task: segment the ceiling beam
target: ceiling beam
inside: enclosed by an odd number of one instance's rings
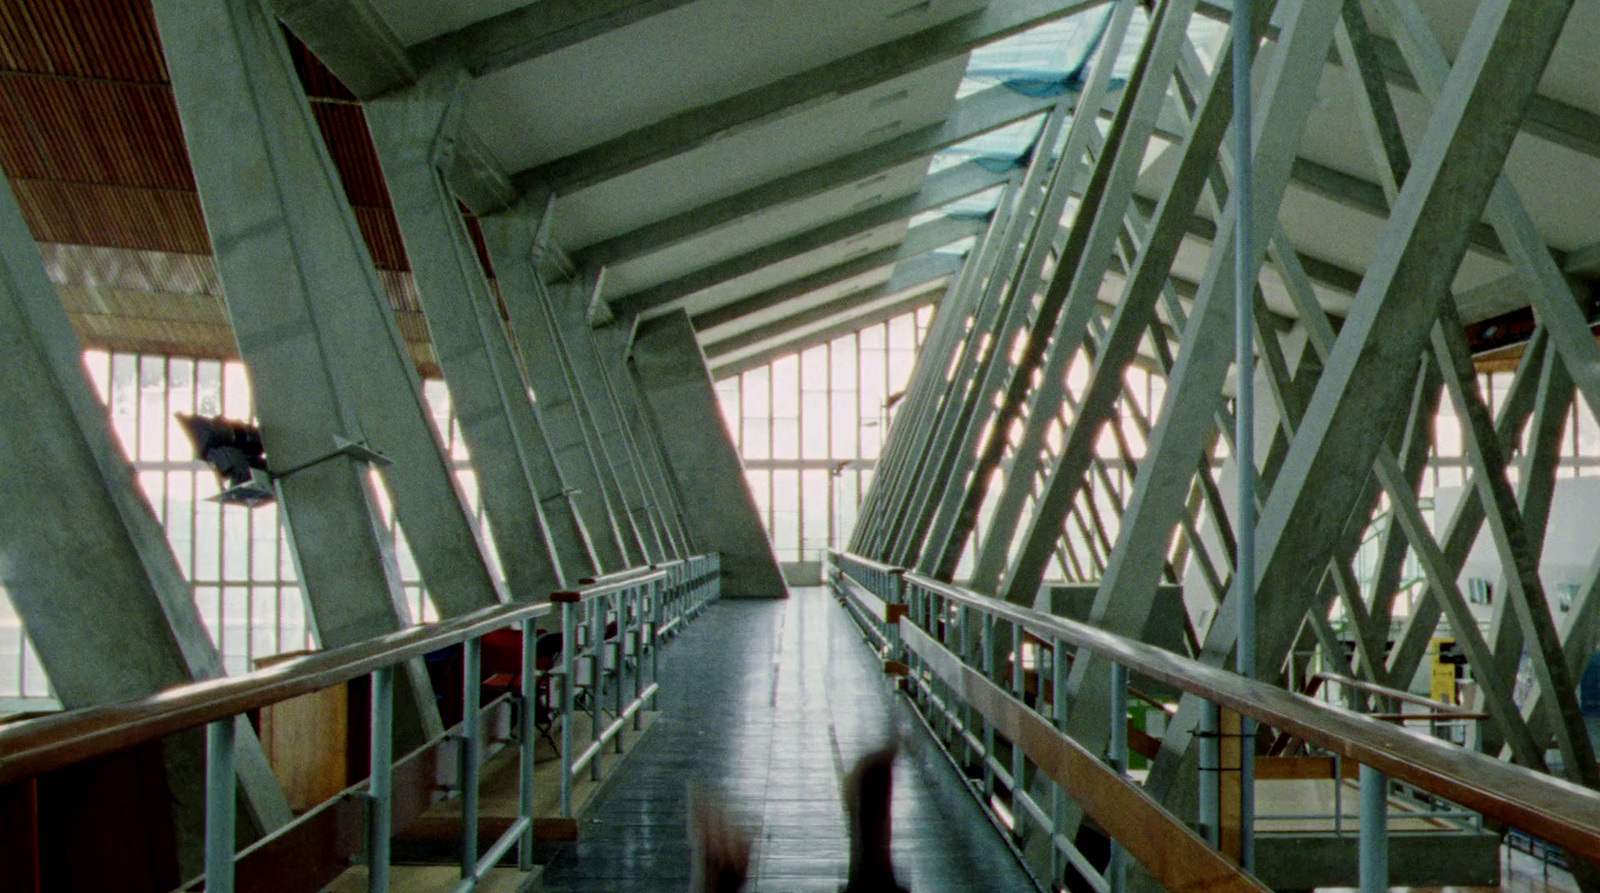
[[[710,367],[712,376],[720,380],[767,364],[782,357],[799,352],[861,330],[871,325],[882,323],[939,301],[940,290],[932,290],[894,304],[777,345],[755,354]]]
[[[1105,0],[991,0],[982,10],[752,89],[732,97],[691,108],[592,147],[517,173],[513,179],[523,191],[548,188],[558,194],[569,194],[687,152],[728,135],[811,106],[820,101],[853,93],[963,54],[979,46],[1102,4]]]
[[[1011,178],[1008,172],[992,172],[974,163],[966,163],[928,178],[920,192],[890,201],[849,216],[763,246],[647,288],[611,300],[613,314],[627,316],[645,312],[731,280],[752,274],[802,255],[904,220],[1006,182]]]
[[[428,69],[443,66],[458,66],[478,78],[580,43],[686,5],[694,0],[539,0],[411,46],[409,50],[418,67]]]
[[[798,329],[849,314],[854,311],[857,318],[886,306],[902,304],[909,301],[928,302],[937,301],[949,277],[934,277],[940,284],[932,288],[921,287],[908,296],[906,290],[890,291],[879,286],[861,290],[783,318],[703,345],[706,356],[712,358],[722,356],[790,335]]]
[[[982,221],[943,220],[912,228],[899,246],[883,249],[725,305],[697,314],[693,319],[697,331],[729,323],[747,316],[803,298],[819,290],[894,266],[894,274],[920,275],[922,265],[934,266],[950,274],[959,268],[965,256],[952,253],[932,254],[938,249],[975,235],[982,230]]]
[[[1025,97],[999,85],[957,101],[945,121],[715,201],[572,252],[576,265],[591,269],[612,265],[666,248],[713,229],[734,223],[783,204],[800,201],[871,177],[887,169],[931,155],[972,138],[1049,110],[1058,98]]]

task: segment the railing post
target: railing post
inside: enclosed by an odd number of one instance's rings
[[[1359,770],[1361,807],[1359,847],[1359,880],[1362,893],[1375,893],[1387,890],[1389,886],[1387,824],[1387,794],[1388,780],[1387,775],[1363,763]]]
[[[629,632],[634,657],[633,680],[634,702],[638,701],[643,690],[645,634],[644,606],[645,593],[654,583],[647,583],[643,589],[637,589],[632,593]],[[642,729],[643,709],[634,711],[634,728],[637,732]]]
[[[462,674],[463,712],[461,737],[460,776],[462,815],[462,833],[461,878],[474,877],[478,860],[478,801],[480,717],[481,638],[470,638],[463,642],[463,665]]]
[[[1220,813],[1219,790],[1220,756],[1219,738],[1220,730],[1220,710],[1214,702],[1207,701],[1203,706],[1199,737],[1198,770],[1198,817],[1204,839],[1213,847],[1220,846]]]
[[[1065,654],[1065,643],[1057,637],[1052,643],[1051,673],[1052,677],[1052,720],[1058,731],[1066,732],[1067,692],[1067,678]],[[1065,868],[1062,854],[1054,839],[1065,820],[1065,794],[1060,784],[1052,781],[1052,802],[1050,838],[1051,872],[1052,881],[1060,878]]]
[[[519,869],[525,872],[532,870],[533,835],[532,830],[536,738],[535,721],[536,699],[536,670],[537,625],[534,618],[530,617],[522,622],[522,650],[519,725],[519,817],[528,820],[529,824],[521,836],[519,844]]]
[[[205,882],[208,893],[234,893],[234,862],[236,807],[236,782],[234,745],[235,718],[231,716],[207,724],[206,801],[205,826]]]
[[[1111,670],[1111,697],[1110,764],[1120,774],[1125,774],[1128,767],[1128,711],[1127,707],[1128,669],[1120,663],[1113,663]],[[1126,854],[1122,846],[1113,838],[1111,845],[1107,876],[1111,893],[1122,893],[1126,882]]]
[[[982,628],[981,639],[978,645],[980,652],[980,664],[984,677],[991,681],[995,681],[996,671],[995,637],[996,627],[994,615],[984,612],[982,616]],[[993,766],[995,750],[995,735],[992,723],[985,717],[979,714],[983,732],[982,738],[984,753],[982,759],[985,797],[992,797],[995,789],[995,775]]]
[[[652,581],[652,592],[651,601],[653,618],[649,646],[651,665],[651,681],[656,684],[659,680],[659,659],[660,631],[664,616],[662,601],[665,597],[666,588],[662,580]],[[658,694],[652,694],[650,708],[653,710],[658,708]]]
[[[905,577],[905,569],[895,568],[889,572],[887,603],[906,605],[908,586]],[[888,646],[890,659],[903,661],[905,657],[897,622],[892,624],[885,622],[885,636]]]
[[[561,618],[563,634],[561,694],[561,779],[560,802],[562,818],[571,818],[573,814],[573,722],[575,711],[574,683],[575,669],[574,653],[576,649],[576,604],[565,600],[561,605]]]
[[[1025,635],[1021,623],[1012,622],[1012,683],[1013,693],[1019,701],[1026,703],[1024,656]],[[1012,752],[1012,779],[1013,801],[1020,803],[1020,795],[1026,792],[1026,757],[1021,746],[1013,741]],[[1025,821],[1024,814],[1025,810],[1014,808],[1014,833],[1020,837],[1024,834]]]
[[[367,851],[370,893],[387,893],[389,886],[390,846],[392,799],[394,680],[394,666],[388,666],[373,671],[370,677],[371,697],[370,741],[369,745],[370,767]]]
[[[620,721],[624,707],[624,693],[623,678],[625,669],[626,657],[624,644],[627,638],[629,625],[626,616],[625,602],[626,598],[625,591],[618,591],[613,597],[616,608],[617,620],[617,634],[615,640],[607,648],[614,656],[614,693],[615,715]],[[620,730],[613,740],[615,753],[623,753],[623,740]]]
[[[598,742],[601,729],[602,708],[601,699],[603,692],[605,637],[605,597],[598,597],[589,601],[590,651],[588,659],[591,667],[590,684],[591,743]],[[603,748],[597,747],[589,764],[591,780],[598,781],[601,776],[602,756]]]

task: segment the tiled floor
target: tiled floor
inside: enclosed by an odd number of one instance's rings
[[[962,787],[963,783],[903,710],[849,618],[821,587],[796,589],[787,601],[728,601],[717,604],[662,653],[662,720],[630,760],[629,774],[610,789],[580,830],[580,842],[563,847],[545,869],[544,891],[653,891],[686,889],[691,855],[685,833],[685,792],[691,784],[719,792],[756,840],[753,891],[838,891],[849,853],[838,782],[859,755],[881,744],[898,726],[905,743],[895,774],[893,853],[901,881],[916,892],[1033,890],[1033,885]]]

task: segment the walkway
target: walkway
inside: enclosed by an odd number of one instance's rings
[[[691,856],[685,834],[685,790],[692,783],[722,791],[732,810],[757,838],[752,890],[835,893],[843,882],[849,852],[838,783],[856,757],[883,742],[897,722],[907,740],[895,774],[894,859],[902,882],[916,892],[1035,889],[943,758],[893,694],[851,620],[822,587],[806,587],[785,601],[726,601],[717,604],[662,652],[662,718],[630,760],[627,775],[610,789],[581,828],[579,843],[563,846],[544,871],[545,891],[669,891],[686,889]]]

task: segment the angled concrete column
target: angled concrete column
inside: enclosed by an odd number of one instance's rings
[[[366,465],[344,454],[328,458],[336,436],[364,443],[393,461],[382,474],[432,600],[446,617],[495,604],[501,601],[441,444],[421,400],[419,381],[290,61],[279,24],[254,0],[200,4],[161,0],[155,7],[162,43],[238,346],[252,376],[254,399],[271,465],[280,471],[302,469],[277,479],[284,516],[321,644],[332,648],[391,632],[411,623],[393,556],[385,550]],[[414,743],[440,730],[436,706],[420,663],[408,668],[412,696],[397,718],[398,740]]]
[[[613,572],[631,565],[623,549],[623,530],[608,501],[600,467],[590,445],[573,377],[545,303],[546,288],[537,269],[543,241],[538,212],[522,206],[479,218],[527,379],[532,387],[554,460],[569,485],[569,503],[588,532],[597,571]]]
[[[458,78],[438,76],[366,104],[367,113],[431,335],[480,486],[483,501],[512,598],[543,601],[551,593],[594,573],[584,531],[571,509],[541,425],[454,198],[440,176],[459,126]]]
[[[653,496],[648,490],[612,392],[607,374],[590,333],[586,312],[591,300],[579,301],[577,292],[560,299],[549,300],[547,305],[558,337],[571,364],[578,393],[589,411],[600,452],[611,469],[617,490],[647,561],[656,562],[666,559],[666,541]],[[592,292],[599,292],[600,284],[596,281]]]
[[[221,659],[199,616],[190,590],[155,514],[136,487],[132,471],[113,438],[104,405],[94,396],[82,363],[81,348],[45,272],[36,247],[8,186],[0,181],[0,326],[7,334],[0,342],[0,487],[5,508],[0,518],[0,579],[15,606],[58,697],[68,710],[142,697],[176,685],[225,675]],[[184,870],[196,868],[203,849],[204,752],[199,730],[166,741],[166,762]],[[236,740],[242,805],[255,832],[270,830],[289,820],[288,808],[249,724],[241,721]]]
[[[721,554],[723,596],[728,597],[787,597],[787,591],[771,544],[763,528],[740,459],[720,412],[715,387],[686,313],[678,311],[640,324],[633,346],[632,368],[662,442],[678,488],[683,497],[693,537],[701,548]]]
[[[600,364],[620,415],[623,433],[628,440],[646,486],[652,497],[658,516],[675,557],[686,557],[696,552],[687,530],[686,514],[681,496],[673,482],[661,444],[644,408],[644,399],[627,368],[627,355],[631,346],[632,332],[615,325],[588,331],[594,341]]]

